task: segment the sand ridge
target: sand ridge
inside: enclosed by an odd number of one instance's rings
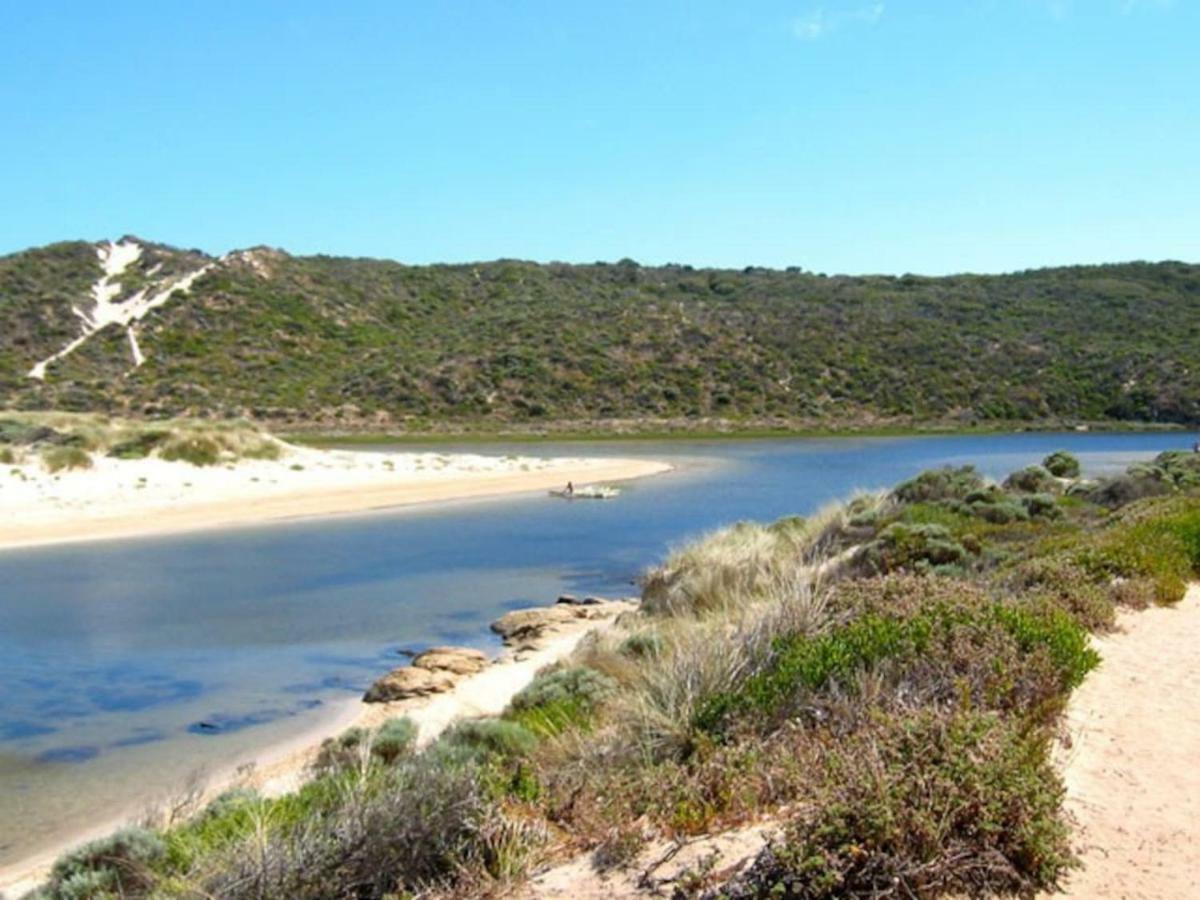
[[[79,541],[145,536],[211,528],[261,524],[278,520],[363,512],[413,504],[493,496],[563,487],[567,483],[618,481],[666,472],[672,466],[651,460],[616,458],[550,458],[464,454],[331,451],[283,445],[283,458],[276,460],[248,460],[202,467],[156,459],[120,460],[94,455],[92,468],[50,474],[35,461],[0,467],[0,549]]]

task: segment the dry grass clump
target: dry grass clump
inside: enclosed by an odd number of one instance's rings
[[[672,617],[724,613],[785,593],[815,564],[852,539],[873,533],[873,526],[889,502],[883,494],[868,494],[857,497],[847,504],[831,504],[809,518],[789,517],[768,525],[741,522],[711,533],[671,553],[664,564],[643,577],[642,608],[647,614]]]
[[[90,454],[79,447],[71,446],[60,446],[49,449],[42,454],[41,461],[44,468],[51,473],[55,473],[66,470],[84,470],[92,468],[93,462]]]
[[[40,451],[46,466],[50,457],[60,458],[69,450],[124,459],[139,459],[157,455],[164,460],[189,462],[195,465],[209,465],[246,459],[279,459],[287,452],[287,445],[245,421],[211,421],[178,419],[143,422],[100,415],[57,412],[1,412],[0,417],[0,441]]]

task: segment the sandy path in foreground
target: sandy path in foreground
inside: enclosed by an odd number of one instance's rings
[[[104,472],[106,493],[85,494],[97,472],[72,473],[61,480],[66,501],[55,497],[57,507],[34,498],[0,498],[0,550],[60,543],[157,535],[213,528],[263,524],[273,521],[362,512],[423,503],[486,497],[561,488],[570,480],[577,484],[625,480],[666,472],[672,466],[652,460],[611,458],[536,460],[528,471],[490,459],[484,466],[453,466],[461,457],[447,457],[452,466],[446,471],[414,471],[402,464],[385,472],[388,457],[363,453],[300,451],[280,463],[244,463],[227,471],[217,468],[199,470],[186,465],[146,461],[158,482],[165,470],[176,483],[139,492],[113,484],[113,478]],[[354,461],[333,472],[293,471],[287,464],[298,458],[306,462],[324,457]],[[111,468],[137,472],[139,463],[121,463]],[[72,481],[81,489],[72,491]]]
[[[1195,693],[1200,685],[1200,586],[1193,585],[1184,600],[1174,608],[1157,608],[1121,614],[1119,632],[1095,641],[1104,661],[1073,695],[1067,713],[1070,741],[1058,753],[1068,792],[1066,805],[1075,821],[1074,845],[1085,866],[1067,881],[1066,896],[1077,898],[1200,898],[1200,704]]]

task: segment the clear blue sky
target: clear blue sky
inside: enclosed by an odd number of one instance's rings
[[[623,2],[440,2],[436,0],[79,2],[6,3],[0,35],[1,184],[0,253],[69,238],[101,239],[126,233],[212,252],[264,243],[296,252],[390,257],[414,263],[510,257],[575,261],[619,258],[704,265],[797,265],[824,272],[1001,271],[1052,264],[1169,258],[1200,261],[1200,11],[1195,0],[851,0],[847,2]]]

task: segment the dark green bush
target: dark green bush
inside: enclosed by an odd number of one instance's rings
[[[202,436],[177,437],[164,444],[159,451],[160,458],[169,461],[180,461],[189,463],[195,466],[206,466],[219,464],[222,446],[212,437]]]
[[[65,470],[82,470],[92,468],[93,463],[90,454],[81,448],[73,446],[65,446],[48,449],[42,455],[42,463],[49,472],[54,473]]]
[[[1043,461],[1042,465],[1051,475],[1061,478],[1076,478],[1080,476],[1081,468],[1078,459],[1070,453],[1064,450],[1059,450],[1048,455]]]
[[[765,897],[826,898],[858,897],[1029,896],[1055,889],[1075,862],[1069,847],[1069,830],[1059,811],[1064,789],[1048,758],[1046,736],[1026,729],[1016,720],[967,711],[945,715],[933,711],[888,718],[851,735],[828,737],[813,790],[786,824],[782,838],[762,852],[747,872],[722,888],[720,896],[736,900]]]
[[[419,729],[412,720],[406,717],[389,719],[376,731],[371,740],[371,754],[390,764],[401,757],[411,753],[416,744]]]
[[[144,895],[153,882],[152,867],[165,859],[167,847],[162,838],[151,830],[130,827],[117,832],[110,836],[87,844],[61,857],[53,867],[43,894],[50,900],[106,900],[117,897]]]
[[[926,471],[896,487],[893,492],[894,499],[902,503],[918,503],[923,502],[966,499],[967,495],[984,487],[985,483],[983,478],[973,466],[968,465],[956,468],[950,466]]]
[[[141,459],[146,457],[167,439],[170,433],[166,431],[156,430],[150,430],[142,433],[112,446],[107,455],[119,459]]]
[[[519,722],[502,719],[477,719],[459,723],[444,734],[439,743],[449,750],[463,752],[469,757],[484,759],[491,757],[512,758],[528,755],[538,743],[538,737]]]
[[[1010,474],[1003,483],[1003,487],[1006,491],[1031,494],[1049,494],[1061,492],[1061,486],[1052,474],[1043,466],[1034,465]]]
[[[947,567],[962,565],[969,560],[970,554],[963,544],[955,540],[947,528],[937,524],[909,524],[902,522],[894,522],[883,530],[876,539],[863,547],[856,557],[855,566],[868,573],[886,573],[901,570],[921,572],[935,571]]]

